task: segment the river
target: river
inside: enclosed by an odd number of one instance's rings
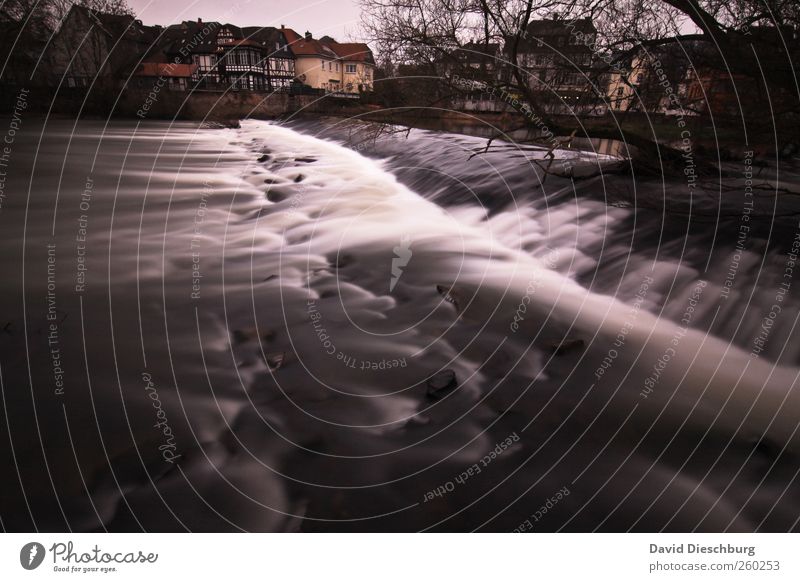
[[[10,531],[786,531],[798,528],[798,401],[800,285],[796,280],[800,234],[796,196],[775,194],[774,167],[754,166],[751,158],[727,164],[733,178],[721,189],[696,181],[690,165],[681,180],[637,176],[613,147],[557,150],[552,162],[544,148],[497,141],[487,151],[482,137],[330,119],[275,123],[245,119],[239,128],[209,128],[193,122],[25,120],[7,152],[0,217],[3,268],[0,325],[2,526]],[[782,176],[797,177],[797,168],[781,168]]]

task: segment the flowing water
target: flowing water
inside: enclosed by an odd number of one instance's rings
[[[799,306],[794,257],[800,247],[795,200],[770,194],[772,168],[732,167],[743,178],[725,191],[634,175],[605,143],[602,152],[561,150],[552,163],[545,148],[498,142],[487,151],[481,138],[332,119],[276,124],[248,119],[237,129],[208,129],[192,123],[30,120],[14,140],[0,215],[3,243],[0,363],[2,406],[3,527],[10,530],[216,531],[597,530],[749,531],[797,529],[800,337],[795,331]],[[758,189],[749,197],[743,179],[757,172]]]

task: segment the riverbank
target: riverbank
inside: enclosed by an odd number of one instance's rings
[[[617,132],[616,142],[624,143],[624,135],[636,135],[662,145],[680,149],[686,138],[691,141],[694,154],[710,156],[721,161],[734,161],[743,159],[746,152],[753,152],[756,158],[774,159],[776,154],[776,136],[749,141],[742,139],[741,126],[733,123],[710,125],[708,120],[699,116],[687,116],[679,120],[676,116],[660,114],[624,113],[578,118],[570,116],[554,116],[554,121],[561,127],[574,127],[580,135],[584,130],[589,134],[603,135],[602,139],[610,139]],[[535,140],[542,132],[532,127],[524,127],[524,117],[511,113],[463,112],[443,108],[421,107],[383,108],[375,106],[354,107],[324,113],[330,115],[344,115],[364,120],[489,138],[494,137],[520,141]],[[783,150],[789,144],[790,154],[797,150],[791,148],[792,141],[787,138],[786,143],[780,142],[778,148]],[[305,111],[297,115],[307,115]]]
[[[213,92],[209,91],[188,92],[168,90],[155,86],[151,89],[127,88],[123,91],[102,88],[30,87],[3,85],[0,89],[0,112],[11,113],[16,105],[16,97],[22,90],[28,94],[28,112],[73,117],[106,117],[224,122],[229,123],[243,119],[288,119],[327,116],[356,119],[488,138],[499,137],[512,141],[535,141],[543,133],[543,128],[526,127],[522,116],[509,112],[500,113],[455,111],[446,107],[409,107],[387,108],[364,99],[348,99],[326,95],[309,95],[244,91]],[[553,116],[556,137],[563,139],[569,134],[568,128],[575,128],[579,136],[584,133],[630,147],[624,138],[633,136],[679,150],[689,142],[694,155],[723,162],[742,160],[750,151],[756,159],[774,160],[778,154],[787,158],[798,151],[797,137],[769,135],[761,139],[751,130],[748,140],[743,137],[741,123],[723,119],[709,120],[698,115],[675,116],[626,112],[612,112],[604,116],[583,117]],[[610,148],[599,153],[610,153]]]

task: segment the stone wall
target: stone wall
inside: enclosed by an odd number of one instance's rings
[[[54,87],[31,86],[30,110],[41,114],[45,113],[72,117],[76,116],[127,117],[138,119],[172,119],[226,121],[248,117],[266,119],[306,113],[328,115],[357,115],[372,108],[352,99],[341,99],[311,95],[292,95],[284,93],[261,93],[246,91],[213,92],[203,91],[188,92],[171,90],[165,86],[159,87],[155,78],[152,85],[145,83],[137,87],[121,90],[111,87],[101,88],[97,85],[91,90],[61,87],[57,95]],[[0,85],[0,113],[9,112],[13,107],[13,98],[18,92],[20,87],[9,85]]]

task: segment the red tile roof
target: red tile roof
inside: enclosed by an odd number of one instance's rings
[[[158,76],[169,77],[191,77],[198,65],[192,64],[164,63],[156,62],[142,62],[135,73],[135,76],[141,76],[154,77]]]
[[[320,56],[331,59],[337,58],[337,54],[329,48],[315,39],[307,39],[303,36],[299,35],[296,31],[288,28],[282,28],[281,30],[286,38],[290,49],[296,56]]]
[[[324,56],[328,58],[337,58],[350,61],[356,61],[374,64],[372,52],[365,43],[339,43],[327,36],[319,40],[315,39],[307,39],[292,29],[283,27],[281,30],[286,38],[290,48],[295,55],[306,56]]]
[[[336,55],[345,60],[354,61],[365,62],[370,64],[374,64],[373,56],[371,51],[365,43],[349,43],[327,42],[326,45],[337,54]]]

